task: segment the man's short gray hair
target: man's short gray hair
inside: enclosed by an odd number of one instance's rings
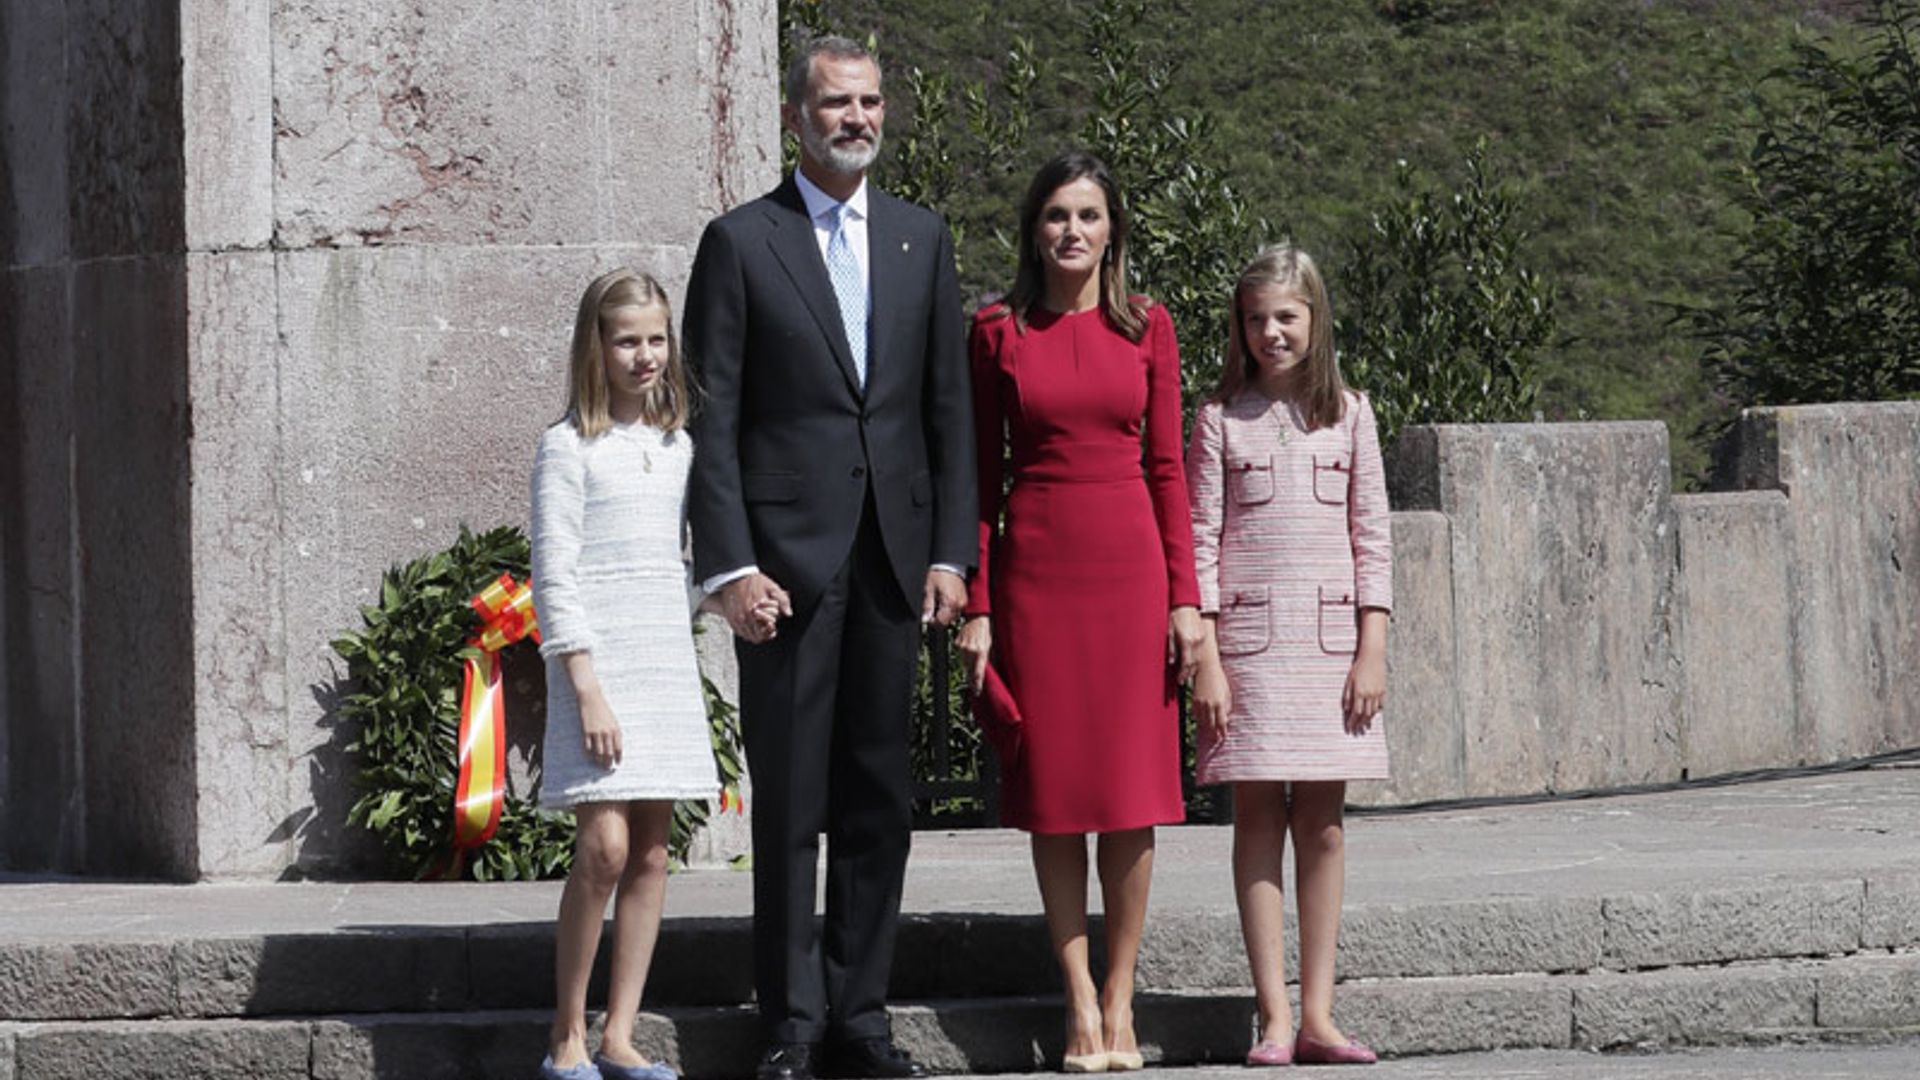
[[[786,103],[797,105],[804,104],[814,59],[820,56],[827,56],[835,59],[872,60],[872,56],[866,47],[847,37],[836,35],[827,35],[810,39],[796,52],[785,73],[784,98]]]

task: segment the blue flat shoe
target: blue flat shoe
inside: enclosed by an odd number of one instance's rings
[[[588,1062],[564,1068],[557,1067],[549,1054],[542,1061],[539,1072],[539,1080],[603,1080],[602,1072],[594,1063]]]
[[[639,1066],[624,1066],[597,1055],[594,1059],[594,1064],[599,1070],[599,1075],[607,1080],[679,1080],[679,1074],[670,1066],[656,1062]]]

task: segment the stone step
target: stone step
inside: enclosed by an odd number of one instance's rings
[[[328,931],[227,936],[201,932],[168,939],[31,939],[0,944],[0,1021],[205,1018],[546,1008],[552,1004],[553,925],[521,922],[463,927],[398,925]],[[1351,906],[1345,916],[1338,969],[1349,980],[1631,971],[1675,966],[1835,956],[1920,947],[1920,876],[1911,876],[1590,897],[1531,896]],[[903,917],[894,969],[893,1000],[934,1000],[1046,995],[1058,988],[1040,916],[924,912]],[[752,1000],[750,927],[745,917],[667,919],[646,988],[649,1006],[738,1006]],[[1137,976],[1142,989],[1181,992],[1237,987],[1248,980],[1237,919],[1232,909],[1156,909],[1149,918]],[[593,993],[603,997],[604,969]]]
[[[1350,981],[1339,990],[1337,1012],[1346,1030],[1388,1055],[1403,1056],[1501,1049],[1643,1049],[1785,1041],[1882,1041],[1920,1035],[1920,953],[1894,953],[1819,960],[1685,967],[1627,973],[1432,977]],[[307,1016],[269,1019],[123,1019],[0,1024],[0,1080],[98,1080],[102,1077],[200,1078],[204,1080],[355,1080],[451,1078],[527,1080],[542,1051],[549,1014],[542,1009]],[[1059,1055],[1060,1004],[1057,997],[1025,996],[906,1002],[893,1007],[895,1038],[917,1058],[942,1073],[1022,1073],[1046,1069]],[[1250,1039],[1252,1004],[1247,989],[1142,993],[1137,1002],[1137,1027],[1148,1061],[1165,1066],[1238,1062]],[[692,1078],[749,1076],[758,1045],[754,1014],[745,1006],[667,1008],[642,1014],[638,1035],[644,1052],[677,1065]]]

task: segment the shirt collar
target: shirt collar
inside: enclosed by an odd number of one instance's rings
[[[810,219],[816,222],[840,203],[815,185],[800,169],[795,169],[793,175],[804,202]],[[863,220],[867,219],[868,195],[868,186],[864,176],[855,191],[845,202],[853,219]]]

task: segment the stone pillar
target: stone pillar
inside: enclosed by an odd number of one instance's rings
[[[341,672],[326,643],[353,624],[386,567],[447,544],[460,524],[525,523],[526,477],[537,432],[561,414],[572,309],[590,276],[623,263],[660,275],[677,297],[706,219],[774,182],[779,161],[773,0],[578,0],[544,5],[248,0],[216,5],[4,1],[6,160],[16,211],[2,223],[10,407],[4,495],[24,512],[0,536],[6,585],[6,859],[10,865],[197,878],[350,869],[357,853],[340,826],[353,791],[331,710]]]

